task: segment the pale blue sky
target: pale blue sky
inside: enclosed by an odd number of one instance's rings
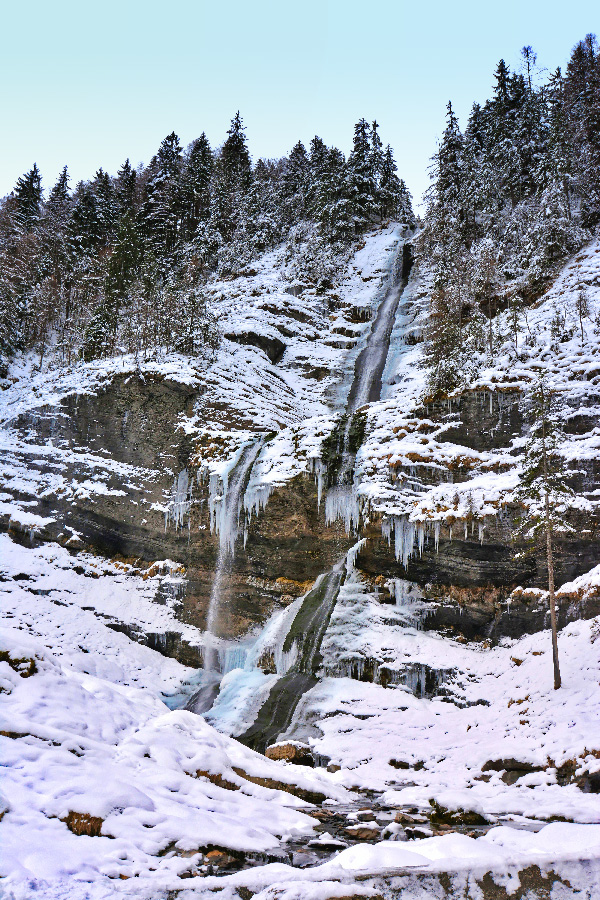
[[[444,125],[445,104],[451,98],[463,125],[473,101],[489,97],[496,63],[502,56],[513,69],[519,66],[521,46],[531,44],[538,53],[538,64],[551,70],[567,63],[572,45],[590,31],[600,33],[598,2],[548,2],[511,0],[495,3],[382,0],[298,0],[294,3],[258,0],[254,2],[186,0],[171,3],[133,0],[13,2],[0,13],[2,44],[0,55],[2,141],[0,147],[0,197],[11,189],[19,175],[38,162],[46,189],[52,186],[62,165],[68,164],[73,182],[91,176],[100,165],[113,174],[128,155],[134,164],[148,161],[165,135],[175,129],[184,146],[205,130],[213,147],[222,142],[234,111],[242,111],[253,158],[283,156],[299,138],[307,144],[315,133],[349,152],[354,122],[362,116],[380,122],[382,140],[394,147],[401,175],[417,198],[427,185],[427,165]]]

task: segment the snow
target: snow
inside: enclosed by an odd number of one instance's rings
[[[557,769],[571,762],[575,778],[600,771],[599,620],[572,622],[558,635],[564,688],[552,691],[550,635],[545,631],[493,647],[460,642],[418,629],[420,616],[427,612],[421,595],[409,581],[390,579],[384,585],[395,605],[380,603],[379,588],[353,569],[365,544],[360,540],[348,554],[347,573],[322,644],[322,679],[300,702],[291,727],[305,732],[314,752],[341,766],[332,774],[267,760],[230,737],[247,729],[279,676],[295,660],[283,652],[284,639],[302,601],[275,611],[262,628],[231,649],[178,618],[179,595],[185,572],[164,560],[145,571],[51,543],[26,548],[0,534],[0,573],[5,625],[0,630],[0,738],[7,809],[0,823],[0,864],[9,896],[97,900],[119,895],[146,899],[174,889],[195,900],[217,889],[232,900],[236,886],[248,886],[260,900],[329,900],[330,897],[373,896],[378,890],[355,876],[387,872],[515,871],[515,867],[600,858],[598,796],[581,791],[576,783],[558,784]],[[280,249],[257,261],[254,272],[232,280],[215,280],[208,288],[224,334],[277,338],[286,346],[275,366],[262,349],[225,338],[216,360],[174,356],[142,364],[128,357],[37,371],[31,358],[18,360],[10,371],[11,386],[0,393],[0,452],[3,454],[0,518],[13,530],[47,541],[54,518],[41,514],[43,501],[59,496],[66,503],[110,496],[115,502],[144,502],[142,486],[159,480],[166,473],[125,464],[85,448],[39,442],[18,423],[19,416],[57,408],[62,398],[101,392],[119,373],[131,378],[160,376],[198,390],[199,401],[176,425],[193,440],[202,437],[189,470],[167,472],[170,490],[153,506],[164,514],[166,527],[187,527],[196,488],[192,467],[209,480],[213,527],[229,554],[249,517],[263,515],[272,491],[305,472],[317,480],[320,505],[324,485],[322,446],[344,408],[357,356],[363,348],[400,232],[395,226],[369,234],[334,290],[319,296],[311,287],[295,297],[286,292],[292,274]],[[404,292],[394,325],[381,399],[367,408],[367,435],[356,461],[356,480],[349,490],[328,491],[323,513],[328,520],[343,519],[347,532],[371,518],[394,545],[397,558],[407,564],[426,542],[476,535],[484,546],[489,521],[509,502],[518,480],[522,438],[514,438],[508,447],[480,452],[445,440],[458,398],[448,397],[448,419],[442,425],[423,415],[422,343],[407,340],[419,337],[431,281],[428,271],[417,271]],[[548,292],[528,311],[528,342],[514,352],[508,339],[493,360],[484,361],[469,387],[501,417],[515,391],[532,387],[540,370],[563,397],[563,418],[595,414],[600,361],[593,319],[600,311],[600,240],[570,261]],[[487,834],[431,836],[410,843],[394,840],[345,848],[333,859],[308,871],[274,863],[229,876],[179,878],[201,857],[182,856],[214,844],[251,853],[274,853],[288,836],[314,835],[306,802],[247,780],[240,772],[326,793],[334,807],[348,799],[352,789],[383,791],[383,801],[394,807],[428,809],[431,799],[450,809],[480,811],[495,826]],[[110,626],[125,626],[135,636],[174,634],[198,650],[210,644],[225,674],[216,703],[206,718],[167,708],[190,695],[199,682],[195,671],[133,640]],[[593,311],[584,323],[584,343],[577,328],[565,342],[549,335],[554,304],[560,303],[573,324],[575,295],[583,283]],[[563,450],[567,460],[594,461],[600,447],[598,428],[569,436]],[[249,446],[258,451],[245,491],[236,491],[227,505],[229,477]],[[558,593],[578,600],[598,592],[600,565],[563,586]],[[102,835],[72,835],[63,820],[71,810],[103,818]],[[516,759],[534,768],[510,785],[487,761]],[[427,699],[424,694],[425,667],[438,675],[443,695]],[[582,510],[594,511],[600,499],[593,492],[579,498]],[[36,672],[28,678],[19,669],[18,659],[35,659]],[[259,669],[261,657],[272,655],[275,673]],[[390,760],[407,762],[410,771],[399,773]],[[372,668],[374,683],[359,681]]]
[[[308,720],[318,720],[321,736],[310,738],[313,749],[343,767],[335,776],[344,785],[381,790],[398,778],[389,761],[393,758],[424,764],[408,773],[413,786],[388,788],[383,800],[394,806],[428,806],[431,798],[449,808],[480,809],[487,815],[526,816],[543,820],[558,815],[586,824],[600,821],[597,796],[584,793],[574,784],[558,785],[555,770],[567,761],[574,759],[577,773],[598,771],[598,760],[589,750],[600,746],[598,620],[574,622],[559,633],[559,647],[564,688],[559,692],[552,690],[550,633],[540,632],[489,650],[400,625],[390,629],[396,609],[361,605],[357,612],[343,596],[335,611],[323,647],[325,672],[358,660],[383,659],[390,670],[426,663],[432,668],[454,672],[445,683],[446,696],[423,700],[404,690],[339,677],[323,679],[304,699],[302,714]],[[482,768],[488,760],[515,759],[542,768],[509,786],[495,770],[482,779]]]
[[[0,865],[7,889],[19,894],[25,884],[36,885],[44,897],[43,881],[54,886],[67,878],[99,886],[98,897],[111,879],[156,871],[176,878],[191,862],[179,854],[214,844],[258,853],[276,849],[283,837],[312,831],[314,822],[301,811],[308,804],[289,793],[248,782],[239,770],[251,777],[269,778],[341,799],[347,796],[345,788],[335,785],[329,776],[293,765],[282,767],[215,731],[200,717],[182,710],[169,712],[161,699],[161,691],[173,690],[192,671],[113,630],[84,608],[89,597],[76,595],[86,579],[69,569],[67,551],[50,543],[34,550],[20,547],[1,535],[6,624],[0,631],[0,678],[1,751],[3,763],[3,789],[10,807],[0,823],[2,855]],[[102,837],[74,836],[62,820],[72,811],[102,818]],[[146,583],[132,575],[122,598],[144,610]],[[101,596],[118,576],[103,574],[88,581]],[[59,573],[64,584],[45,595],[36,587]],[[234,787],[231,791],[195,774],[200,771],[216,774]],[[35,659],[35,674],[24,678],[16,660]],[[51,886],[45,896],[57,896]]]

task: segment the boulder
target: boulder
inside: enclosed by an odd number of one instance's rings
[[[220,870],[239,867],[241,861],[222,850],[215,849],[208,852],[205,857],[205,864]]]
[[[350,826],[344,829],[345,834],[354,839],[360,841],[379,841],[381,833],[380,829],[374,825],[370,827],[365,823]]]
[[[310,747],[307,745],[292,741],[273,744],[267,747],[265,753],[266,757],[273,760],[281,760],[307,766],[314,767],[315,763]]]

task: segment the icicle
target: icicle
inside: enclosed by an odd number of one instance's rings
[[[296,661],[298,657],[298,646],[296,641],[294,641],[289,651],[283,651],[283,641],[274,648],[274,660],[277,674],[282,675],[286,674]]]
[[[340,519],[344,522],[346,532],[348,535],[356,531],[359,521],[360,511],[357,491],[356,487],[353,483],[352,485],[346,485],[334,486],[327,491],[325,510],[326,525],[329,525]]]
[[[190,481],[187,469],[184,469],[174,480],[169,501],[165,510],[165,532],[170,522],[174,523],[177,530],[184,525],[185,516],[188,514],[192,504],[192,495],[193,485]],[[188,520],[188,528],[191,526]]]
[[[422,522],[418,524],[418,542],[419,556],[422,557],[423,550],[424,546],[424,542],[425,530]]]
[[[326,467],[320,457],[311,457],[308,461],[309,471],[314,475],[317,486],[318,499],[318,510],[320,510],[321,500],[322,502],[322,496],[324,477],[323,477],[326,472]]]
[[[382,519],[381,528],[382,532],[382,536],[386,539],[389,545],[391,545],[391,536],[393,529],[393,522],[391,517],[386,516]]]
[[[464,540],[466,541],[468,537],[468,524],[466,520],[465,519],[464,526]]]
[[[243,504],[242,492],[252,468],[262,448],[264,438],[260,438],[255,443],[242,447],[229,470],[220,477],[211,473],[209,485],[209,507],[211,522],[211,531],[217,531],[219,538],[219,549],[212,586],[207,617],[207,632],[214,634],[222,592],[221,588],[223,577],[230,558],[234,556],[236,540],[240,531],[239,519]],[[212,669],[214,662],[214,652],[207,653],[206,669]],[[218,493],[222,486],[222,493]]]
[[[248,521],[251,519],[253,513],[258,516],[260,512],[266,505],[270,497],[273,490],[273,485],[269,484],[249,484],[243,499],[243,504]]]
[[[479,540],[481,544],[483,543],[484,531],[484,527],[485,527],[484,523],[481,519],[478,523],[478,532]]]
[[[357,557],[361,549],[365,546],[367,539],[363,538],[351,547],[346,556],[346,570],[348,574],[353,571],[355,567]]]
[[[401,559],[405,569],[413,554],[416,536],[419,535],[419,544],[420,552],[422,551],[424,540],[424,527],[420,524],[417,529],[414,523],[410,522],[406,516],[394,516],[392,517],[385,517],[382,521],[382,535],[391,545],[391,536],[393,531],[394,537],[394,549],[396,561]]]
[[[452,541],[452,525],[450,525],[449,528],[449,540]]]
[[[226,647],[219,649],[219,655],[220,669],[223,675],[228,673],[235,669],[244,669],[248,652],[248,648],[237,645],[233,646]]]
[[[440,528],[440,521],[436,520],[434,524],[434,539],[436,554],[439,550]]]

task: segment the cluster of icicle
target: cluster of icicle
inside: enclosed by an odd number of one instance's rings
[[[325,498],[325,516],[326,524],[330,525],[339,520],[343,521],[347,535],[356,532],[358,528],[360,515],[360,504],[356,482],[334,485],[328,489]],[[308,462],[308,471],[314,476],[317,487],[317,498],[318,510],[320,510],[323,494],[323,489],[327,472],[327,466],[320,457],[309,457]]]
[[[326,524],[329,525],[340,519],[344,522],[346,533],[350,534],[356,532],[359,524],[360,511],[359,498],[355,482],[351,484],[334,485],[327,491],[325,506],[325,514]]]
[[[318,510],[320,510],[323,490],[324,478],[327,472],[327,468],[321,457],[310,457],[308,460],[308,471],[314,475],[317,486],[318,504]]]
[[[227,502],[229,472],[225,471],[222,475],[215,473],[209,473],[209,495],[208,502],[209,510],[210,532],[218,535],[220,547],[225,549],[227,553],[233,554],[239,526],[239,508],[233,510]]]
[[[184,469],[174,480],[169,500],[165,509],[165,532],[169,524],[174,524],[177,529],[183,527],[185,518],[189,513],[192,503],[192,498],[193,482],[190,481],[187,469]],[[188,530],[190,527],[190,521],[188,517]]]
[[[392,533],[394,537],[394,547],[396,560],[401,560],[405,568],[418,547],[419,556],[422,555],[426,535],[433,531],[435,550],[438,551],[442,523],[440,520],[411,522],[407,516],[390,515],[383,518],[382,523],[382,534],[391,546]],[[484,524],[482,520],[478,520],[478,537],[481,544],[483,542],[484,532]],[[464,526],[464,539],[468,538],[468,523],[465,519]],[[449,539],[452,540],[452,526],[449,526]],[[475,520],[471,521],[471,533],[474,529]]]
[[[234,458],[230,467],[222,473],[209,473],[209,495],[208,500],[210,531],[219,537],[220,546],[224,546],[229,553],[233,553],[236,540],[240,532],[240,523],[243,528],[244,547],[246,545],[248,526],[253,514],[258,515],[268,502],[273,489],[271,484],[260,483],[260,477],[254,474],[254,465],[262,447],[262,439],[254,444],[243,447]],[[250,479],[244,491],[242,486],[250,469]],[[242,511],[244,514],[241,524]]]

